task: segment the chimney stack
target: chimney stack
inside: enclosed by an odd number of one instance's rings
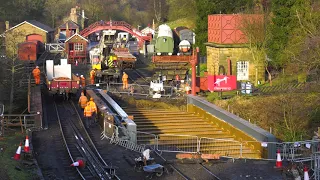
[[[154,31],[155,29],[155,23],[153,18],[153,22],[152,27]]]
[[[9,21],[5,21],[5,26],[7,31],[10,27],[9,26]]]
[[[70,36],[69,26],[69,22],[67,20],[66,27],[66,38],[67,40]]]
[[[85,14],[83,9],[82,11],[82,15],[81,22],[81,29],[84,29],[85,18]]]

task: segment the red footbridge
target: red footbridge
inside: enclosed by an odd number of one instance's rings
[[[138,39],[139,45],[141,48],[145,41],[151,41],[152,37],[152,35],[145,35],[141,33],[142,32],[136,29],[132,26],[126,22],[122,21],[99,21],[92,24],[86,28],[81,31],[80,34],[81,36],[86,37],[95,32],[103,30],[118,30],[127,32],[134,36]]]

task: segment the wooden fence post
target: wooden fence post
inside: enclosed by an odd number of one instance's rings
[[[21,116],[19,118],[20,122],[21,130],[22,135],[24,133],[22,121]]]
[[[3,137],[4,133],[4,118],[2,117],[0,118],[1,120],[1,134]]]

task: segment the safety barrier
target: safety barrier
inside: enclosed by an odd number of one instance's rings
[[[112,83],[112,82],[107,85],[107,91],[118,94],[125,94],[135,96],[141,96],[152,97],[154,94],[152,90],[149,85],[142,85],[134,83],[135,84],[128,84],[128,89],[123,89],[123,84],[121,83]],[[174,91],[174,87],[170,86],[163,86],[163,91],[160,92],[162,98],[163,97],[170,97],[173,95]]]
[[[312,169],[314,173],[313,176],[314,174],[314,179],[318,180],[319,178],[320,180],[320,152],[315,152],[317,153],[313,153],[313,157],[312,158],[314,162],[312,163],[311,164],[311,169]]]
[[[229,156],[233,157],[242,158],[243,148],[243,144],[238,141],[225,139],[221,139],[207,138],[201,137],[199,141],[199,153],[208,154],[219,154],[225,156]]]
[[[228,157],[237,158],[245,158],[260,159],[264,157],[263,155],[257,156],[254,147],[261,146],[261,153],[268,153],[268,146],[275,147],[276,150],[280,150],[282,160],[285,160],[295,162],[304,162],[314,160],[314,154],[320,152],[320,140],[313,140],[294,142],[269,142],[247,141],[240,141],[229,139],[218,139],[186,135],[166,134],[161,134],[157,135],[139,131],[131,131],[125,128],[119,127],[112,124],[107,121],[104,121],[104,126],[103,137],[111,140],[113,136],[127,140],[129,140],[128,136],[133,137],[131,136],[137,137],[136,145],[146,147],[150,147],[159,151],[168,152],[202,153],[207,154],[217,154]],[[275,160],[276,156],[269,159]],[[319,164],[320,162],[320,154],[319,157]]]
[[[171,152],[186,152],[191,153],[200,152],[198,151],[199,143],[198,145],[199,139],[197,136],[183,135],[163,134],[159,134],[161,135],[157,135],[157,149],[158,151]]]

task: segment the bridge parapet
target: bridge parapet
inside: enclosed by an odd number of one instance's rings
[[[189,95],[187,100],[188,104],[187,111],[195,113],[210,121],[211,121],[227,130],[239,141],[246,141],[250,145],[256,150],[260,151],[263,157],[269,159],[274,159],[276,156],[276,144],[269,143],[271,144],[266,148],[261,147],[261,143],[266,142],[278,142],[275,136],[259,127],[258,127],[243,119],[213,104],[212,104],[200,97]]]

